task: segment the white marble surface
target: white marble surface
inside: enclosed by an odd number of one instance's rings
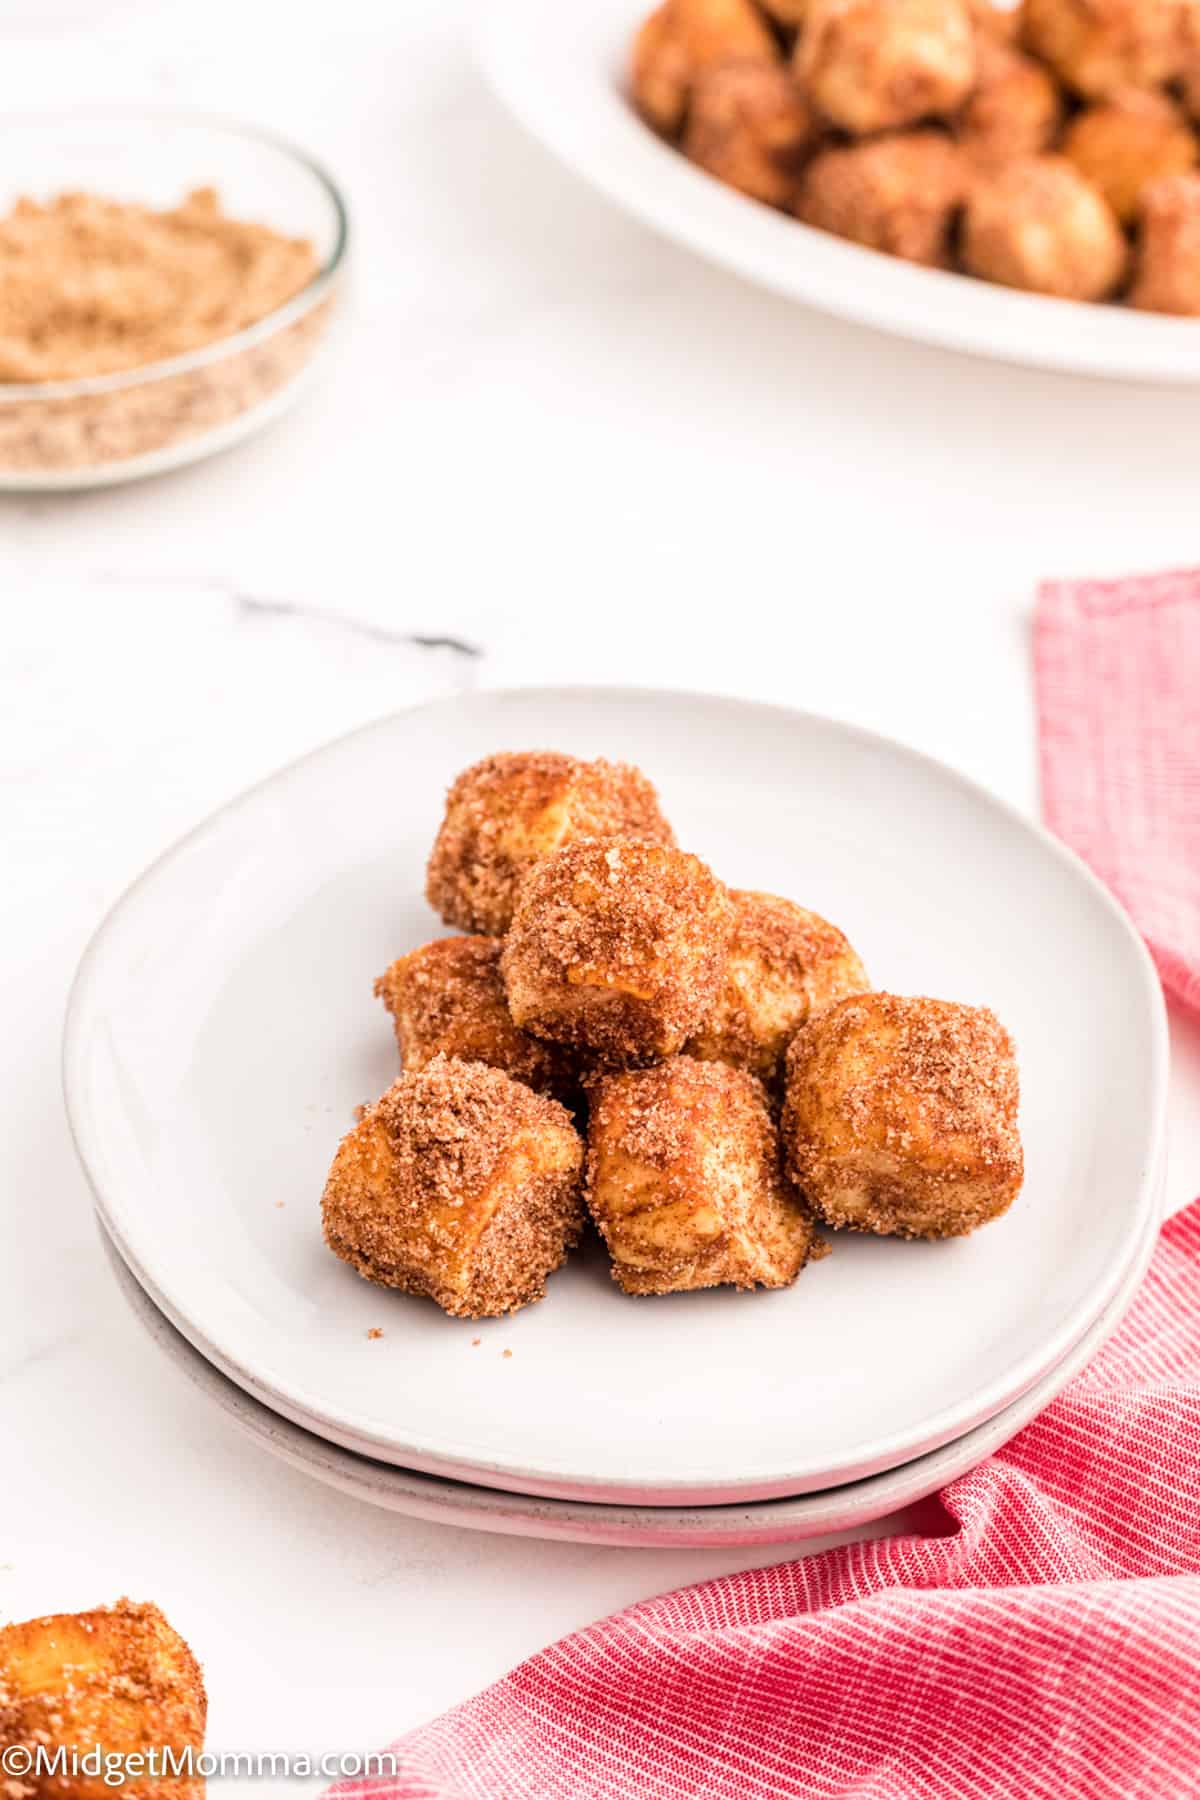
[[[462,1697],[541,1643],[613,1606],[695,1577],[763,1558],[541,1546],[409,1523],[334,1497],[250,1449],[151,1353],[106,1273],[61,1112],[58,1035],[70,973],[98,916],[149,857],[226,797],[302,750],[373,715],[461,685],[593,680],[672,684],[785,700],[865,722],[943,756],[1023,806],[1037,804],[1027,640],[1032,587],[1041,574],[1114,573],[1197,560],[1193,395],[1009,371],[901,345],[786,307],[660,244],[569,181],[500,113],[471,69],[460,7],[437,0],[344,0],[334,9],[171,0],[0,0],[0,103],[154,97],[239,114],[287,131],[326,157],[350,189],[356,228],[353,307],[323,387],[264,438],[195,470],[102,495],[0,502],[0,953],[3,957],[0,1315],[0,1615],[93,1603],[123,1591],[159,1598],[205,1657],[222,1747],[372,1746]],[[1170,1205],[1200,1190],[1200,1031],[1178,1021]],[[480,653],[417,645],[413,636],[459,637]]]

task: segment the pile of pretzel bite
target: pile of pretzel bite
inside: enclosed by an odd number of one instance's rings
[[[860,958],[838,927],[784,896],[727,888],[699,858],[680,849],[650,781],[634,766],[539,751],[495,754],[463,772],[452,785],[426,875],[429,902],[462,935],[438,938],[398,958],[375,984],[393,1022],[404,1071],[340,1144],[322,1197],[327,1245],[368,1280],[428,1297],[457,1317],[496,1317],[538,1299],[591,1217],[607,1249],[613,1277],[626,1294],[659,1295],[717,1286],[783,1288],[828,1247],[817,1225],[914,1238],[960,1236],[1005,1211],[1022,1185],[1017,1068],[1010,1036],[987,1008],[872,991]]]
[[[840,0],[664,0],[639,28],[632,49],[629,79],[632,102],[651,127],[719,181],[811,225],[896,257],[1037,293],[1080,301],[1122,301],[1138,310],[1200,316],[1200,0]]]

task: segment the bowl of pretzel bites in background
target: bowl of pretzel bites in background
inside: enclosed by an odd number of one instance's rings
[[[1189,0],[794,0],[663,0],[637,31],[631,54],[630,95],[645,121],[706,172],[749,197],[877,251],[1028,291],[1081,301],[1127,300],[1134,309],[1200,316],[1200,138],[1200,8]]]
[[[64,1048],[68,1109],[107,1235],[151,1302],[219,1373],[307,1431],[378,1463],[549,1498],[687,1507],[810,1493],[900,1465],[992,1418],[1058,1365],[1107,1308],[1145,1243],[1156,1201],[1165,1066],[1161,992],[1137,933],[1083,866],[1034,826],[950,771],[893,743],[817,717],[729,700],[624,688],[477,693],[396,715],[309,756],[227,807],[154,865],[103,924],[75,983]]]
[[[1200,9],[1195,0],[708,0],[587,0],[565,20],[544,0],[500,0],[477,23],[481,61],[501,95],[528,126],[577,171],[659,230],[779,292],[908,336],[1014,360],[1104,374],[1191,381],[1200,373]]]

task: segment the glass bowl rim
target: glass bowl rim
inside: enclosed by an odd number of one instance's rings
[[[0,128],[94,121],[119,121],[194,126],[218,131],[282,153],[313,176],[332,204],[335,221],[335,242],[321,266],[302,289],[249,326],[180,355],[101,375],[34,382],[0,383],[0,406],[39,400],[64,399],[112,393],[192,371],[229,358],[263,341],[318,306],[330,293],[346,262],[350,236],[349,209],[342,189],[322,163],[286,137],[226,115],[199,110],[149,106],[97,105],[71,108],[7,109],[0,116]]]

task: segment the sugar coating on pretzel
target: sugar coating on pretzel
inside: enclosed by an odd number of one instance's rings
[[[1200,141],[1179,105],[1166,94],[1133,91],[1082,110],[1072,122],[1063,141],[1063,153],[1089,181],[1102,192],[1124,225],[1136,219],[1143,195],[1157,180],[1190,173],[1200,158]]]
[[[975,36],[966,0],[812,0],[794,53],[804,88],[816,111],[838,128],[860,135],[893,130],[954,113],[967,98],[977,73]]]
[[[971,273],[1004,285],[1068,299],[1098,301],[1112,294],[1121,283],[1127,264],[1127,246],[1116,215],[1103,194],[1063,155],[1042,155],[1020,159],[980,173],[969,193],[962,237],[962,260]]]
[[[1053,67],[1064,83],[1085,98],[1107,98],[1129,88],[1150,88],[1176,79],[1182,72],[1187,58],[1192,24],[1193,0],[1024,0],[1024,32],[1030,48]]]
[[[1023,1161],[1018,1122],[1018,1073],[1011,1037],[989,1009],[932,999],[870,993],[846,998],[813,1015],[795,1034],[786,1058],[786,1097],[780,1126],[790,1173],[816,1214],[830,1224],[907,1237],[960,1236],[1006,1211],[1022,1185]]]
[[[375,983],[375,991],[391,1015],[403,1067],[411,1072],[423,1068],[438,1054],[495,1067],[536,1090],[566,1100],[573,1095],[576,1085],[575,1061],[566,1049],[535,1037],[516,1026],[511,1018],[499,969],[502,939],[484,936],[459,936],[436,939],[396,960]]]
[[[370,1281],[430,1297],[449,1314],[473,1318],[502,1315],[543,1297],[547,1276],[562,1263],[578,1235],[584,1216],[579,1184],[584,1148],[564,1107],[487,1065],[437,1056],[421,1070],[405,1074],[368,1110],[338,1148],[321,1203],[328,1247]]]
[[[654,787],[634,765],[599,760],[587,761],[552,751],[495,753],[460,773],[448,791],[444,818],[428,862],[426,896],[445,922],[468,932],[501,935],[509,928],[517,886],[531,864],[574,838],[625,836],[670,844],[675,838],[661,811]]]
[[[760,1082],[728,1064],[678,1056],[648,1069],[624,1071],[599,1078],[591,1087],[586,1188],[589,1209],[609,1248],[614,1280],[631,1294],[665,1294],[720,1285],[779,1287],[789,1285],[820,1246],[809,1216],[784,1174],[778,1138]]]
[[[629,77],[632,100],[646,122],[665,137],[676,138],[685,124],[696,81],[704,72],[730,60],[747,59],[758,62],[779,62],[782,53],[770,27],[753,0],[664,0],[639,26],[632,48]]]
[[[200,1665],[185,1641],[155,1605],[122,1599],[111,1605],[71,1614],[55,1614],[0,1628],[0,1749],[48,1747],[129,1757],[166,1749],[178,1758],[203,1750],[207,1701]],[[15,1800],[100,1800],[114,1792],[102,1774],[63,1775],[35,1769],[0,1784],[0,1791]],[[136,1773],[131,1766],[121,1792],[131,1800],[199,1800],[205,1786],[202,1774]]]
[[[820,916],[779,895],[747,890],[730,890],[736,918],[725,977],[718,999],[701,1030],[687,1042],[686,1054],[707,1060],[721,1060],[754,1073],[771,1088],[782,1074],[782,1060],[791,1034],[814,1010],[847,994],[868,989],[870,985],[861,961],[841,930]]]
[[[797,192],[796,213],[805,223],[866,246],[915,263],[938,267],[949,266],[952,226],[968,189],[968,162],[957,145],[941,131],[923,130],[888,135],[821,150],[809,163]]]
[[[1012,45],[982,37],[978,44],[976,85],[955,123],[957,140],[978,163],[999,164],[1048,150],[1058,137],[1063,115],[1062,95],[1054,79],[1045,66]]]
[[[696,78],[681,146],[687,158],[727,185],[775,208],[788,208],[794,200],[802,161],[817,139],[817,123],[792,70],[780,64],[745,59],[717,64]]]
[[[700,859],[669,846],[623,840],[577,840],[534,865],[523,882],[500,962],[510,1009],[516,1023],[536,1035],[576,1047],[607,1065],[648,1062],[674,1053],[701,1026],[716,1001],[725,972],[734,912],[727,891]]]
[[[1135,279],[1129,296],[1133,307],[1182,316],[1200,316],[1200,175],[1190,174],[1164,178],[1151,184],[1141,196],[1139,208],[1140,234]]]

